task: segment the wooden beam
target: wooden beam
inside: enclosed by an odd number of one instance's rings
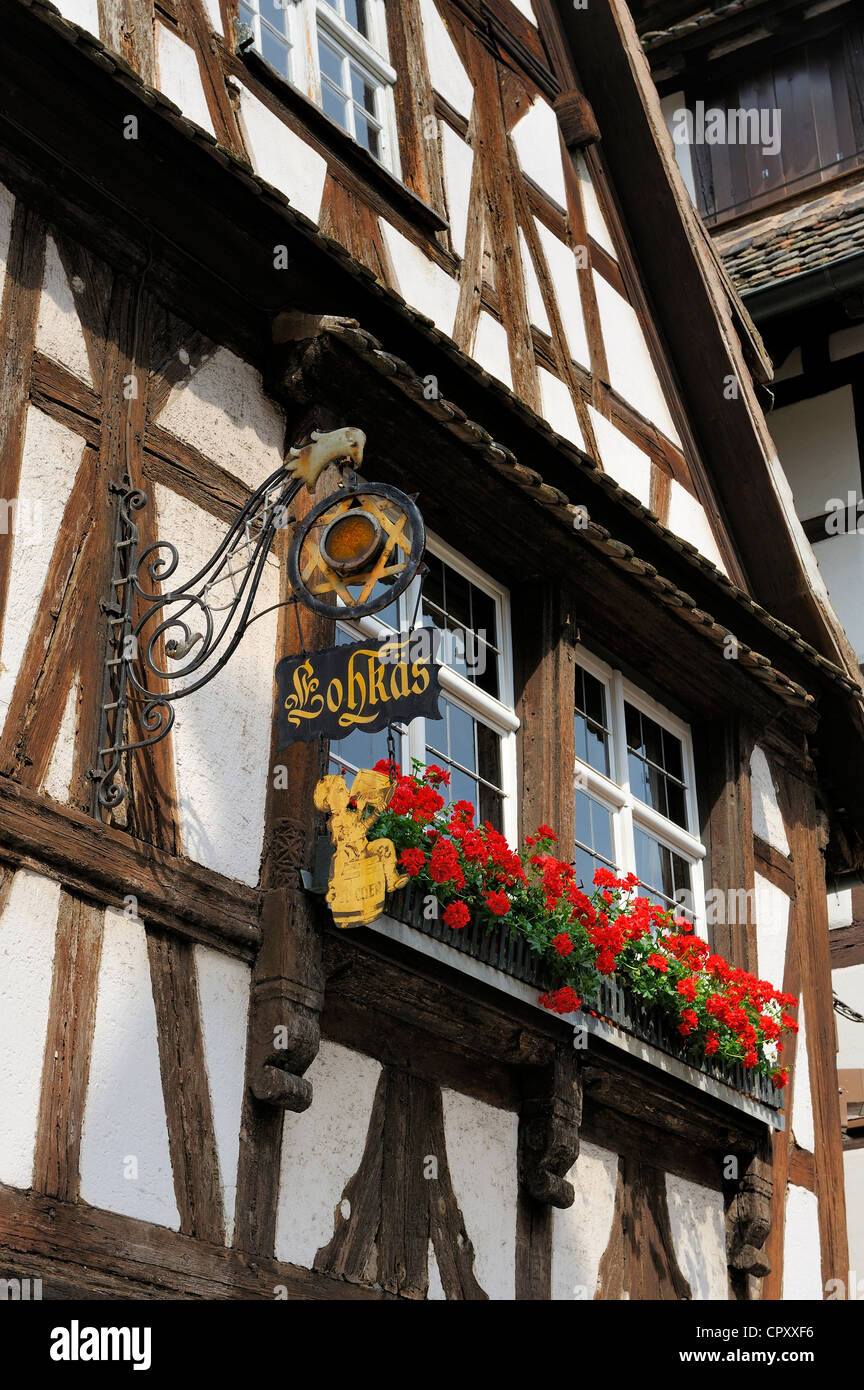
[[[167,1228],[83,1204],[58,1202],[55,1198],[0,1185],[0,1259],[5,1275],[33,1275],[43,1280],[43,1297],[152,1300],[159,1299],[227,1300],[284,1298],[301,1301],[382,1300],[389,1297],[384,1291],[361,1285],[352,1285],[294,1265],[260,1257],[250,1260],[240,1252],[192,1238]]]
[[[181,1233],[215,1244],[223,1243],[225,1232],[221,1179],[208,1081],[193,943],[152,927],[146,934],[156,1016],[160,1067],[176,1200],[181,1219]]]
[[[864,964],[864,918],[843,927],[831,929],[829,933],[829,943],[831,967],[832,971],[856,965]]]
[[[60,898],[42,1078],[33,1179],[33,1189],[64,1202],[77,1201],[79,1186],[79,1160],[84,1108],[88,1084],[102,942],[104,910],[76,895],[63,891]]]
[[[752,837],[749,832],[752,821],[751,791],[749,765],[752,740],[740,720],[732,719],[721,723],[713,722],[694,731],[696,761],[699,771],[700,816],[703,833],[710,851],[706,890],[721,890],[724,902],[740,902],[739,898],[729,896],[744,890],[750,903],[754,883],[754,859]],[[739,923],[721,922],[712,927],[714,950],[736,965],[752,971],[756,970],[756,922]]]
[[[99,36],[106,46],[121,55],[135,70],[146,84],[153,87],[156,83],[153,0],[98,0],[99,26]]]
[[[203,0],[177,0],[178,16],[191,42],[197,61],[206,102],[217,141],[248,163],[245,147],[236,116],[228,94],[222,61]]]
[[[260,939],[258,920],[259,893],[247,886],[137,841],[119,830],[101,826],[89,815],[60,805],[0,776],[0,861],[54,878],[95,902],[121,910],[130,893],[138,899],[138,911],[146,923],[165,927],[246,960],[253,958]]]
[[[786,856],[758,836],[754,835],[753,846],[757,872],[789,896],[794,896],[796,883],[794,864],[790,856]]]
[[[553,824],[559,836],[562,858],[570,860],[575,831],[574,812],[575,741],[574,729],[576,616],[571,596],[556,585],[527,585],[513,595],[513,648],[516,659],[516,705],[520,715],[520,834],[533,834],[539,824]]]
[[[18,502],[29,387],[28,365],[33,354],[44,267],[46,238],[45,225],[39,214],[16,199],[12,222],[0,313],[0,496],[8,503]],[[13,545],[7,540],[0,548],[0,644],[2,640]]]

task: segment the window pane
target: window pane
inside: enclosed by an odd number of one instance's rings
[[[343,85],[343,62],[342,55],[327,42],[319,36],[319,58],[322,74],[330,79],[340,90],[344,90]]]
[[[290,77],[290,65],[289,48],[286,42],[273,33],[270,28],[262,23],[261,30],[261,50],[263,58],[275,69],[286,77]]]
[[[345,131],[349,130],[346,100],[339,96],[328,82],[324,81],[322,85],[322,103],[325,113],[338,123]]]
[[[377,159],[380,155],[380,137],[378,128],[368,120],[366,116],[355,105],[354,114],[355,138],[362,145]]]
[[[448,800],[467,799],[477,808],[479,820],[487,819],[500,830],[502,802],[500,736],[491,729],[448,701],[442,699],[441,706],[445,715],[444,721],[426,723],[427,744],[426,751],[427,761],[439,764],[452,773]]]
[[[683,781],[683,751],[681,741],[649,717],[629,704],[625,704],[630,785],[632,794],[683,828],[688,829],[685,792],[686,787]]]
[[[366,0],[345,0],[344,13],[344,18],[365,37],[369,38],[367,9]]]
[[[375,84],[365,77],[365,75],[352,65],[351,70],[351,88],[354,101],[372,116],[376,116],[376,89]]]
[[[577,788],[575,794],[575,864],[577,877],[586,891],[590,891],[595,871],[601,864],[614,869],[612,827],[612,815],[606,807]]]
[[[676,893],[686,889],[687,896],[683,901],[686,906],[691,901],[692,883],[690,864],[639,828],[635,828],[636,870],[648,898],[662,907],[673,907],[679,914],[692,918],[693,914],[675,898]]]
[[[575,751],[577,757],[592,767],[608,776],[610,772],[610,739],[607,727],[605,688],[601,682],[583,670],[577,668],[576,677]]]
[[[438,557],[427,552],[426,561],[430,571],[424,579],[423,610],[438,631],[455,635],[445,638],[439,659],[495,698],[500,698],[498,637],[495,600]],[[359,126],[363,119],[359,113],[356,118]]]
[[[330,750],[330,770],[338,773],[344,765],[351,772],[361,768],[373,769],[376,762],[387,757],[387,729],[371,734],[358,729],[353,731],[338,741],[331,739]],[[400,738],[396,735],[396,757],[398,766],[400,755]],[[346,779],[350,785],[350,777]]]
[[[287,27],[288,14],[286,6],[293,0],[284,0],[281,4],[274,0],[260,0],[260,11],[262,18],[272,25],[280,34],[287,34]]]

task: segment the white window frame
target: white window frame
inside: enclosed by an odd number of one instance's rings
[[[688,725],[625,678],[622,674],[580,646],[575,653],[577,663],[604,686],[606,701],[606,716],[609,732],[611,777],[604,775],[579,758],[575,758],[574,789],[584,790],[611,813],[613,853],[620,873],[636,872],[635,828],[642,830],[690,864],[695,932],[707,940],[703,863],[707,850],[694,830],[699,824],[691,730]],[[625,709],[625,702],[640,710],[681,742],[685,788],[686,830],[640,800],[630,788]]]
[[[513,847],[517,844],[519,831],[516,734],[521,724],[514,707],[513,666],[509,590],[438,537],[427,533],[427,550],[484,592],[495,604],[497,629],[499,698],[493,697],[458,672],[444,665],[440,668],[441,692],[450,702],[490,728],[500,739],[502,811],[502,832]],[[400,762],[404,772],[410,772],[413,758],[426,765],[426,720],[413,720],[401,737]],[[346,632],[382,639],[395,630],[393,625],[374,616],[351,621],[347,615],[338,625]],[[397,621],[407,626],[415,611],[420,582],[416,579],[399,599]],[[331,751],[331,757],[338,761],[338,742]],[[428,741],[433,743],[436,724],[432,722],[432,735]]]
[[[288,45],[289,67],[289,75],[287,79],[294,85],[301,85],[298,81],[298,49],[297,14],[298,6],[295,0],[281,0],[280,8],[286,16],[286,33],[282,36]],[[262,24],[272,28],[268,20],[262,18],[260,7],[260,0],[241,0],[246,8],[252,11],[254,15],[252,28],[255,36],[253,47],[260,57],[264,57],[261,35]]]
[[[318,48],[318,31],[350,61],[360,68],[376,88],[376,119],[380,127],[380,147],[378,162],[397,177],[401,177],[394,93],[397,73],[390,63],[384,0],[366,0],[370,34],[368,40],[344,18],[344,0],[340,0],[340,10],[335,10],[324,0],[282,0],[291,12],[290,28],[293,37],[291,82],[323,109],[322,84]],[[346,131],[350,138],[355,138],[352,131]]]

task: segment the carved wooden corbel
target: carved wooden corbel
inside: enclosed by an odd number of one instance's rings
[[[736,1297],[748,1298],[746,1277],[760,1278],[770,1272],[770,1264],[763,1249],[771,1227],[770,1215],[773,1180],[771,1164],[762,1157],[753,1154],[727,1200],[726,1219],[727,1260]]]
[[[576,88],[559,95],[554,102],[554,107],[565,144],[570,151],[579,150],[600,140],[600,131],[591,106],[586,97]]]
[[[561,1043],[556,1050],[555,1059],[551,1066],[529,1070],[526,1074],[519,1123],[518,1156],[519,1181],[527,1193],[538,1202],[566,1209],[573,1204],[576,1192],[566,1176],[579,1154],[579,1130],[582,1112],[582,1082],[579,1058],[572,1047]]]

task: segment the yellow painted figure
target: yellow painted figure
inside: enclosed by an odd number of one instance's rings
[[[350,793],[342,776],[328,775],[321,779],[315,789],[314,799],[317,809],[329,812],[331,837],[334,845],[334,854],[326,900],[330,907],[336,925],[343,928],[368,924],[381,914],[387,892],[401,887],[409,880],[398,872],[394,845],[389,839],[383,838],[368,842],[368,833],[388,804],[394,788],[386,775],[370,770],[359,770],[355,776]]]

